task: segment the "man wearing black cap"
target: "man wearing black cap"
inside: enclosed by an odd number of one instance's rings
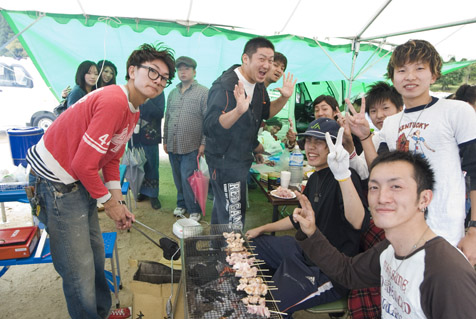
[[[320,118],[311,122],[305,133],[299,135],[304,137],[303,142],[309,165],[314,167],[315,171],[311,176],[303,193],[310,201],[315,214],[315,223],[318,228],[338,250],[348,256],[355,256],[359,251],[360,230],[368,227],[369,217],[361,187],[360,179],[356,172],[348,168],[349,154],[342,148],[342,140],[343,130],[336,121],[326,118]],[[265,261],[267,267],[273,275],[272,280],[278,289],[272,294],[279,301],[278,306],[281,311],[290,314],[299,310],[334,301],[339,299],[347,294],[347,290],[330,279],[303,253],[296,240],[290,236],[275,236],[263,235],[264,233],[287,230],[295,228],[299,231],[300,227],[291,216],[273,223],[264,225],[247,231],[246,236],[254,241],[256,257]],[[326,144],[326,133],[330,138]]]
[[[281,110],[293,92],[295,83],[292,75],[283,76],[283,86],[277,90],[282,95],[271,103],[264,84],[267,73],[270,69],[274,58],[274,45],[264,37],[256,37],[246,43],[242,57],[242,65],[234,65],[224,72],[212,85],[207,103],[207,111],[204,123],[204,130],[207,138],[206,157],[209,168],[214,197],[211,224],[232,224],[238,228],[242,228],[245,222],[246,200],[246,181],[249,170],[254,159],[253,152],[258,147],[257,134],[263,120],[273,117]]]
[[[170,92],[167,102],[167,109],[165,117],[163,146],[164,150],[169,156],[169,160],[171,164],[174,181],[177,191],[177,206],[174,211],[174,215],[179,216],[183,215],[188,211],[190,214],[190,218],[198,221],[201,217],[199,204],[195,200],[193,192],[187,180],[197,168],[197,156],[203,156],[205,147],[205,137],[203,134],[203,121],[207,106],[208,88],[201,85],[195,80],[197,63],[194,59],[186,56],[181,56],[176,60],[176,64],[178,76],[181,82]]]

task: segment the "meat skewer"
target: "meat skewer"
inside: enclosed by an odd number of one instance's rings
[[[271,312],[266,305],[267,300],[261,296],[266,296],[269,290],[277,288],[273,287],[269,287],[261,277],[257,277],[258,268],[252,265],[260,265],[265,263],[262,261],[257,262],[256,258],[252,257],[244,245],[245,241],[241,236],[241,234],[232,232],[227,234],[226,232],[222,234],[225,238],[227,243],[227,250],[232,253],[226,257],[227,263],[231,265],[235,271],[235,276],[240,277],[240,283],[237,288],[237,290],[243,290],[249,295],[241,300],[247,307],[247,311],[252,314],[256,314],[268,318],[271,316]],[[268,278],[272,276],[264,276]]]

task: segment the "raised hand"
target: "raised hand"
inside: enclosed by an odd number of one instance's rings
[[[355,147],[353,142],[351,130],[348,122],[340,112],[337,112],[337,121],[340,126],[344,128],[343,143],[343,145],[346,151],[350,154],[354,151]]]
[[[294,222],[299,223],[301,229],[308,237],[312,236],[315,232],[317,228],[315,221],[315,214],[311,204],[306,196],[296,191],[296,196],[299,201],[301,208],[294,209],[293,214],[293,218]]]
[[[297,79],[295,79],[295,81],[293,76],[289,71],[286,77],[286,74],[283,74],[283,84],[282,88],[277,88],[277,89],[281,94],[284,98],[289,98],[292,94],[294,90],[295,85],[297,81]]]
[[[236,107],[237,111],[241,114],[244,114],[248,109],[250,104],[251,98],[250,96],[246,96],[244,85],[241,81],[238,81],[238,84],[235,85],[234,92],[234,96],[236,100]]]
[[[343,136],[344,132],[344,128],[341,127],[338,132],[337,138],[335,144],[333,143],[331,138],[329,132],[326,132],[325,136],[327,144],[329,149],[329,153],[327,159],[328,164],[333,174],[335,179],[339,181],[343,181],[347,179],[352,175],[349,169],[349,153],[343,148],[342,143]]]
[[[363,96],[360,112],[356,111],[349,99],[344,99],[348,107],[348,111],[345,118],[348,123],[352,133],[358,137],[362,140],[369,136],[370,132],[370,126],[365,116],[365,111],[366,107],[365,103],[365,99]]]

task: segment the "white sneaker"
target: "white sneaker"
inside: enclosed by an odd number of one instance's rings
[[[184,216],[186,212],[186,208],[176,207],[173,213],[175,217],[176,216]]]
[[[199,222],[201,218],[201,214],[199,213],[191,213],[189,218],[198,222],[198,220]]]

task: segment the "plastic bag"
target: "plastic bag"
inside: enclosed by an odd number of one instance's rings
[[[209,172],[208,166],[205,159],[202,157],[201,156],[199,163],[199,169],[205,177],[210,177]]]

